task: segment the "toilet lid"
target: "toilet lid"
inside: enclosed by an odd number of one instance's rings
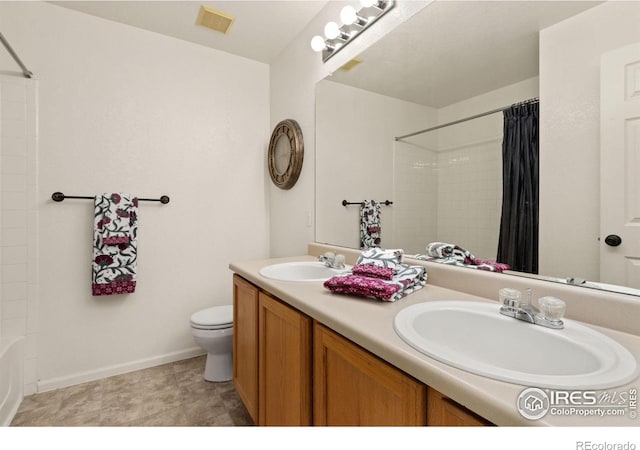
[[[218,306],[204,309],[195,313],[191,316],[191,324],[197,327],[206,328],[226,328],[231,326],[233,322],[233,305],[225,305],[223,306]]]

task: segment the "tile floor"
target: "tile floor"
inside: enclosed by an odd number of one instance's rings
[[[25,397],[10,426],[234,426],[253,425],[252,421],[237,394],[231,381],[218,383],[206,382],[202,376],[206,356],[189,359],[69,387]]]

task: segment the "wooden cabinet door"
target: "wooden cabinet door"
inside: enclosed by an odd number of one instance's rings
[[[300,312],[282,303],[264,292],[259,293],[259,425],[287,425],[308,426],[312,424],[311,416],[312,412],[311,401],[312,397],[311,384],[311,319]]]
[[[426,425],[426,386],[321,324],[315,323],[314,330],[314,425],[361,426],[383,426],[394,425],[401,426]]]
[[[233,280],[234,317],[233,346],[233,381],[235,389],[245,405],[255,424],[258,422],[258,309],[259,289],[234,273]]]
[[[481,426],[490,425],[490,423],[466,408],[456,403],[433,388],[428,387],[428,426]]]

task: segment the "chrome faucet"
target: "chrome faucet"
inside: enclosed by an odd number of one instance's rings
[[[584,285],[586,284],[586,280],[578,278],[571,277],[566,279],[567,284],[576,285]]]
[[[520,292],[513,289],[506,288],[500,290],[500,297],[502,304],[500,311],[501,314],[521,320],[530,323],[543,326],[554,329],[563,329],[564,325],[561,319],[565,310],[565,304],[562,300],[552,297],[543,297],[539,299],[539,304],[541,309],[536,308],[531,302],[532,288],[527,288],[527,303],[521,303],[520,298]]]
[[[325,266],[335,269],[345,269],[345,259],[344,255],[339,254],[335,254],[332,252],[326,252],[325,254],[318,257],[318,261],[323,262]]]

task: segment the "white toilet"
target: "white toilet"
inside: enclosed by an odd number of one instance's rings
[[[206,364],[204,374],[205,380],[215,382],[228,381],[232,379],[232,347],[233,325],[233,305],[228,305],[207,308],[193,314],[190,318],[192,334],[197,344],[207,352]]]

